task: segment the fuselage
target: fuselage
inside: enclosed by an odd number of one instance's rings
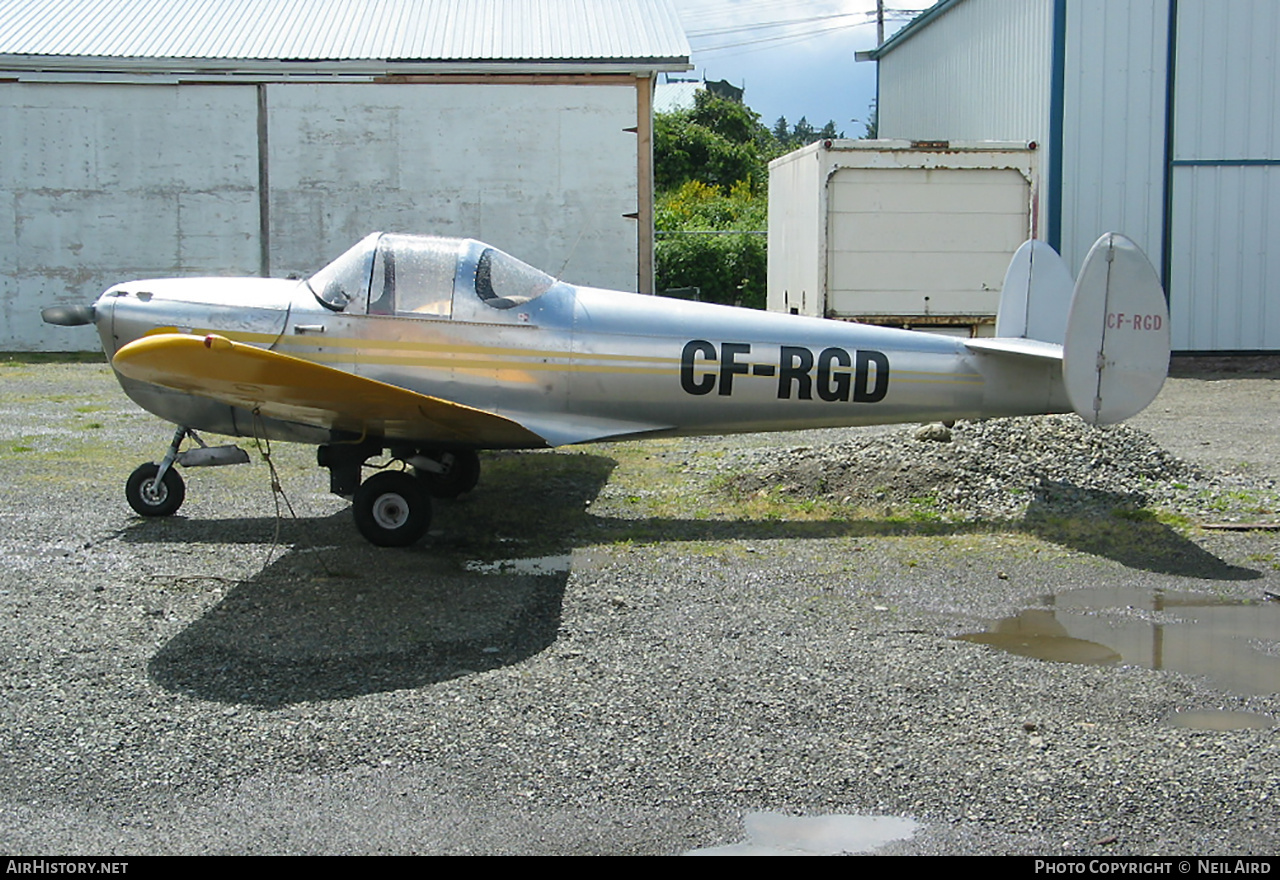
[[[554,445],[636,435],[709,434],[968,418],[1069,410],[1058,369],[1031,362],[1013,369],[951,337],[573,286],[556,281],[476,242],[447,241],[447,257],[419,272],[420,291],[414,291],[408,270],[422,254],[402,243],[391,269],[391,245],[372,237],[367,254],[349,260],[358,283],[337,284],[319,275],[308,281],[249,279],[169,279],[131,282],[108,289],[95,305],[96,322],[108,355],[136,338],[155,332],[214,334],[513,419]],[[202,397],[120,377],[126,392],[145,409],[180,425],[232,435],[264,433],[279,439],[326,444],[333,437],[327,426],[255,420],[245,411]],[[431,437],[385,438],[428,443]]]

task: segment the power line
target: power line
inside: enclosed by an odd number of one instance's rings
[[[815,37],[876,23],[878,27],[878,32],[882,32],[884,21],[912,19],[919,14],[919,10],[882,8],[874,11],[834,13],[803,18],[775,19],[699,30],[693,29],[686,32],[692,42],[711,37],[726,36],[783,28],[791,29],[786,33],[733,41],[707,46],[694,46],[697,54],[709,54],[744,48],[749,52],[756,50],[748,47],[772,48],[805,41]],[[796,32],[795,26],[831,22],[852,17],[866,19],[821,27],[809,27]],[[787,0],[786,5],[791,6],[791,0]]]
[[[690,30],[685,33],[691,38],[720,35],[756,30],[768,29],[793,25],[810,23],[854,16],[870,17],[871,13],[836,13],[828,15],[816,16],[806,18],[761,22],[707,30]]]
[[[749,46],[762,46],[766,44],[771,44],[775,46],[798,42],[803,42],[818,36],[870,25],[872,22],[868,21],[810,30],[799,33],[792,33],[747,40],[743,40],[705,47],[695,48],[695,52],[702,54]]]

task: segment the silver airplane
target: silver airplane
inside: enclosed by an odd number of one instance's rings
[[[454,497],[473,488],[479,476],[478,450],[536,448],[631,438],[954,420],[1075,411],[1092,425],[1119,421],[1141,411],[1159,392],[1166,374],[1170,343],[1167,305],[1156,274],[1136,244],[1112,232],[1096,242],[1075,282],[1058,254],[1043,242],[1029,241],[1014,255],[1004,282],[994,337],[966,339],[589,288],[565,283],[476,240],[373,233],[309,279],[215,278],[140,280],[112,286],[90,306],[47,308],[43,320],[64,325],[94,323],[122,388],[139,406],[179,426],[163,459],[137,467],[126,483],[126,498],[139,515],[174,514],[186,495],[177,468],[249,461],[238,446],[207,447],[196,431],[315,444],[333,493],[352,498],[356,527],[374,545],[405,546],[419,540],[431,521],[431,496]],[[367,460],[386,454],[403,465],[362,479]]]

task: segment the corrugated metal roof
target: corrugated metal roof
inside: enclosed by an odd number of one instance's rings
[[[615,61],[687,62],[691,49],[669,0],[0,0],[0,56],[54,56],[69,58],[452,62],[535,61]]]

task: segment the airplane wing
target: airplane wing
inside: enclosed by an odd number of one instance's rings
[[[166,333],[143,337],[122,347],[113,358],[114,369],[129,378],[214,400],[280,420],[391,439],[420,440],[485,448],[535,448],[550,445],[541,435],[508,418],[371,379],[295,357],[234,342],[221,336]]]

